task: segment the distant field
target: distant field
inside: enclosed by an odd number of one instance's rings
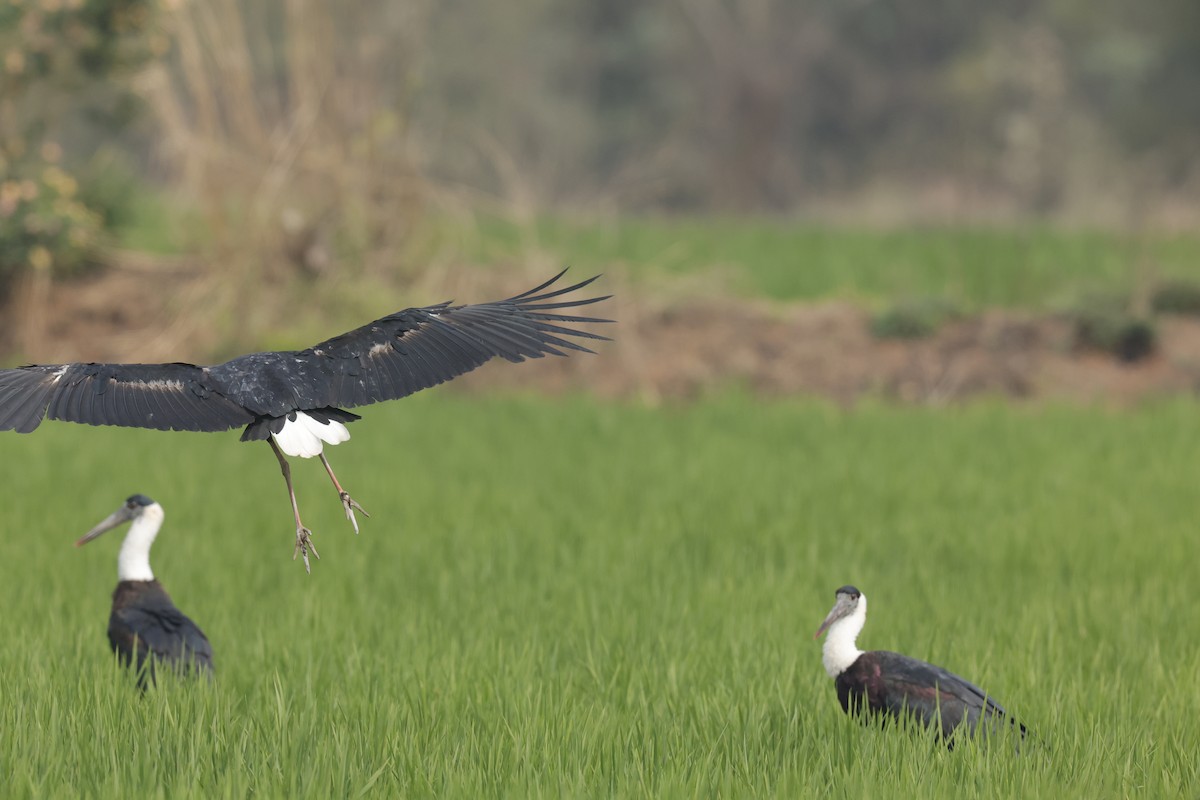
[[[1200,616],[1195,611],[1200,412],[1184,402],[1129,413],[985,406],[937,411],[867,407],[850,413],[810,404],[759,405],[738,397],[661,409],[430,394],[369,412],[331,462],[372,516],[354,537],[317,462],[296,465],[301,504],[324,556],[309,577],[291,558],[289,512],[276,465],[266,446],[237,444],[237,435],[166,434],[48,424],[32,436],[0,435],[6,469],[0,488],[0,641],[0,756],[6,797],[527,797],[1195,797],[1200,788]],[[811,636],[840,584],[856,583],[872,600],[863,644],[927,658],[981,683],[1038,732],[1042,744],[1022,754],[966,746],[951,753],[920,737],[861,727],[844,718]],[[179,605],[203,626],[214,643],[219,676],[213,685],[165,685],[142,699],[110,660],[104,635],[120,532],[75,551],[70,542],[137,490],[162,501],[168,516],[152,562]]]
[[[635,276],[719,270],[740,292],[786,300],[811,300],[835,297],[869,301],[903,296],[941,296],[972,309],[994,306],[1044,308],[1070,302],[1086,292],[1123,292],[1164,277],[1200,277],[1200,235],[1148,234],[1142,237],[1118,233],[1063,231],[1045,228],[1007,229],[930,228],[881,231],[751,220],[687,219],[580,224],[546,219],[530,229],[485,219],[463,245],[471,257],[485,263],[510,260],[531,244],[554,254],[565,263],[591,270],[621,263]]]
[[[395,254],[396,270],[411,273],[429,264],[469,264],[490,269],[510,269],[535,254],[581,273],[616,271],[631,276],[636,287],[671,277],[700,277],[692,286],[703,292],[707,275],[712,291],[800,302],[839,299],[870,305],[893,301],[939,299],[964,312],[996,307],[1054,310],[1147,296],[1159,284],[1180,279],[1200,286],[1200,234],[1069,230],[1038,226],[870,229],[764,219],[664,218],[576,221],[546,216],[526,226],[487,216],[471,217],[469,222],[430,217],[419,227],[410,252]],[[121,247],[146,253],[177,254],[208,238],[201,217],[150,193],[135,201],[133,222],[119,234]],[[350,256],[345,266],[346,281],[321,286],[322,304],[336,316],[335,306],[358,309],[367,297],[390,286],[355,281],[360,269],[359,256]]]

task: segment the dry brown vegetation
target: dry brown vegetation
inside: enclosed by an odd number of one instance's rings
[[[224,336],[231,341],[252,339],[279,323],[295,296],[292,285],[324,281],[362,281],[405,271],[398,255],[422,219],[426,186],[411,156],[408,141],[408,111],[415,67],[421,55],[422,4],[339,4],[302,0],[263,4],[220,0],[175,5],[167,20],[175,44],[170,54],[141,76],[140,87],[160,130],[157,156],[172,177],[174,192],[200,214],[199,235],[189,246],[204,263],[203,274],[194,273],[175,291],[222,313],[228,323]]]
[[[825,398],[845,406],[869,398],[942,406],[978,397],[1128,404],[1156,396],[1200,391],[1200,318],[1163,317],[1158,350],[1148,358],[1129,364],[1080,344],[1073,322],[1065,317],[998,311],[952,320],[931,335],[920,339],[881,339],[872,333],[869,312],[845,303],[785,306],[760,301],[717,299],[704,293],[645,292],[632,287],[617,274],[605,278],[604,290],[616,293],[604,310],[620,324],[600,331],[614,335],[614,342],[599,344],[597,355],[548,360],[515,368],[488,366],[452,384],[456,392],[496,388],[554,393],[585,391],[604,397],[653,403],[694,399],[715,391],[744,390],[764,397],[803,396]],[[46,337],[30,355],[34,361],[90,360],[107,361],[204,360],[219,343],[219,333],[188,308],[205,297],[206,274],[183,261],[165,269],[161,263],[134,260],[101,276],[52,289]],[[528,288],[531,274],[462,268],[423,282],[409,297],[417,305],[444,298],[489,299]],[[313,340],[277,341],[279,347],[304,347]]]

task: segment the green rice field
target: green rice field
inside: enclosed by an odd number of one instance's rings
[[[1195,599],[1200,568],[1200,408],[1181,400],[1128,411],[982,404],[947,411],[863,406],[849,411],[811,402],[762,403],[733,394],[682,407],[603,404],[585,399],[484,398],[436,391],[368,410],[330,460],[357,499],[373,514],[355,537],[318,462],[295,464],[301,507],[324,556],[309,575],[291,558],[293,533],[283,483],[267,446],[237,442],[237,434],[172,434],[47,423],[33,435],[0,434],[0,564],[0,774],[4,797],[784,797],[788,798],[1195,797],[1200,790],[1200,621]],[[944,666],[984,686],[1037,733],[1021,751],[969,742],[950,752],[925,735],[860,725],[844,716],[811,636],[845,582],[862,588],[872,605],[860,646],[900,651]],[[105,632],[121,531],[76,550],[73,541],[135,491],[158,499],[168,514],[151,563],[179,606],[205,629],[215,649],[217,676],[212,683],[166,680],[142,697],[109,653]]]
[[[707,274],[717,275],[721,286],[742,294],[788,301],[809,301],[836,298],[868,303],[908,296],[945,298],[967,311],[997,306],[1045,310],[1075,303],[1094,294],[1134,294],[1162,281],[1195,280],[1200,273],[1200,237],[1190,233],[1088,231],[1034,227],[918,227],[885,229],[853,228],[756,219],[617,219],[606,224],[546,218],[526,227],[492,219],[482,219],[471,232],[447,230],[471,258],[487,264],[512,261],[527,248],[540,249],[584,271],[624,269],[637,281],[664,276]]]
[[[606,221],[542,217],[525,225],[482,215],[469,220],[432,219],[404,261],[418,264],[433,261],[477,264],[491,270],[526,261],[534,251],[553,264],[571,265],[578,274],[605,272],[627,275],[634,283],[663,283],[686,275],[698,279],[697,289],[798,303],[834,299],[870,304],[909,297],[939,297],[968,312],[994,307],[1054,310],[1104,297],[1139,295],[1164,282],[1200,279],[1200,236],[1193,232],[1077,230],[1032,225],[985,227],[914,226],[876,229],[756,218],[622,218]],[[177,252],[180,241],[211,239],[193,215],[164,198],[152,196],[153,202],[139,201],[133,223],[121,233],[122,247],[156,254]],[[351,286],[344,303],[362,302],[362,286]],[[326,304],[332,287],[322,286]]]

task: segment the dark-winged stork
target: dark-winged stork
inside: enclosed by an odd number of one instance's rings
[[[569,327],[563,323],[597,323],[611,320],[561,314],[560,310],[599,303],[610,296],[565,300],[559,298],[591,284],[597,277],[549,291],[565,270],[543,284],[503,301],[454,306],[448,302],[400,311],[304,350],[247,354],[218,365],[69,363],[0,370],[0,429],[27,433],[36,429],[44,417],[77,423],[185,431],[224,431],[244,425],[241,441],[267,441],[276,455],[286,483],[296,528],[295,554],[301,552],[307,570],[309,550],[319,558],[300,516],[286,456],[320,457],[356,533],[359,526],[354,511],[366,512],[341,486],[323,451],[324,444],[335,445],[350,439],[346,424],[360,417],[343,409],[401,398],[468,372],[497,356],[512,362],[591,349],[562,337],[607,340],[604,336]]]
[[[153,682],[155,665],[159,663],[178,671],[212,674],[212,648],[207,638],[197,625],[177,608],[150,568],[149,552],[163,522],[164,512],[160,505],[144,495],[134,494],[121,507],[75,542],[78,547],[127,522],[132,523],[118,554],[118,583],[114,593],[108,628],[108,637],[112,648],[124,664],[136,663],[139,685],[144,686],[147,676]]]
[[[972,735],[981,727],[1007,719],[1025,737],[1026,727],[1008,716],[1007,712],[974,684],[937,666],[893,652],[859,650],[855,643],[866,621],[867,599],[856,587],[847,585],[836,590],[836,603],[813,637],[827,633],[823,648],[823,664],[830,677],[834,679],[840,704],[849,715],[865,717],[867,712],[897,718],[907,714],[927,726],[939,726],[941,737],[953,748],[952,734],[961,725],[965,725]]]

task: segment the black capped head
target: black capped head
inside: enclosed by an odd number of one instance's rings
[[[132,510],[138,508],[152,505],[155,501],[143,494],[138,493],[130,496],[126,501],[126,506]]]
[[[94,539],[103,533],[125,523],[141,517],[149,509],[155,509],[161,522],[161,509],[156,502],[147,496],[139,493],[130,496],[119,508],[77,541],[75,546],[81,546]]]
[[[814,639],[819,637],[835,623],[842,619],[855,615],[862,608],[862,612],[865,616],[865,607],[866,601],[862,594],[854,585],[844,585],[835,591],[835,604],[814,635]]]

